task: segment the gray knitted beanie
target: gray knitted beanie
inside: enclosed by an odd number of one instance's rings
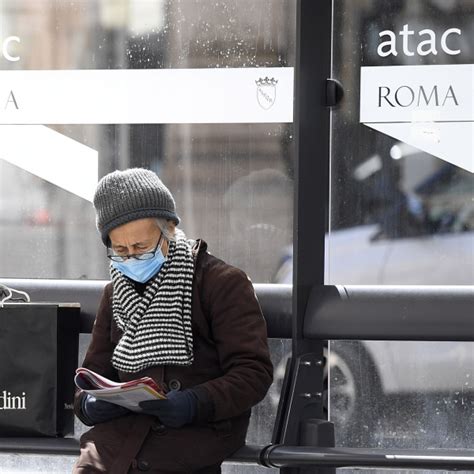
[[[168,189],[154,172],[141,168],[132,168],[124,171],[115,171],[108,174],[99,181],[93,200],[93,204],[96,212],[96,224],[104,244],[108,246],[110,231],[123,224],[138,219],[152,217],[158,217],[171,220],[178,224],[180,220],[176,213],[174,198]]]

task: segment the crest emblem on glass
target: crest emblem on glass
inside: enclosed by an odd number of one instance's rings
[[[255,81],[257,88],[257,100],[259,104],[264,110],[268,110],[274,105],[276,98],[276,85],[278,84],[278,80],[271,78],[266,77],[264,78],[260,78]]]

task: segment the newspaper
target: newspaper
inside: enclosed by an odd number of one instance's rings
[[[144,377],[130,381],[121,383],[110,380],[86,368],[81,367],[76,370],[76,374],[74,380],[77,387],[99,399],[122,406],[134,412],[141,412],[142,410],[139,406],[139,402],[147,400],[162,399],[166,398],[164,390],[151,377]]]

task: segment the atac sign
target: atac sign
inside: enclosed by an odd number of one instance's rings
[[[279,81],[272,78],[264,77],[266,78],[261,78],[256,81],[255,82],[257,86],[257,100],[259,104],[264,110],[268,110],[274,105],[276,98],[276,86]]]
[[[361,69],[360,123],[406,143],[464,169],[474,172],[474,98],[473,94],[474,64],[448,64],[444,65],[399,66],[366,66]],[[444,54],[454,56],[461,53],[459,39],[462,33],[459,28],[449,28],[441,36],[440,40],[432,29],[424,29],[417,32],[404,25],[398,43],[395,33],[389,30],[382,31],[379,35],[381,40],[389,38],[378,45],[377,54],[381,57],[402,55],[406,57]],[[418,41],[416,48],[413,43]]]

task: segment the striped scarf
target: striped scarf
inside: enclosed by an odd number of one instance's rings
[[[169,241],[169,246],[167,259],[158,273],[148,284],[142,296],[137,292],[133,283],[119,271],[111,266],[110,270],[113,283],[113,317],[118,327],[124,332],[114,351],[111,363],[116,369],[125,372],[135,373],[152,366],[161,365],[169,365],[190,366],[193,361],[193,343],[191,317],[192,284],[194,271],[194,261],[191,242],[182,237],[174,241]]]

